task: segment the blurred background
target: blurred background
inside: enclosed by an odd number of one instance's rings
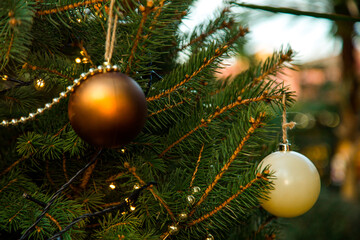
[[[286,69],[279,79],[296,91],[297,102],[288,112],[288,120],[298,122],[295,130],[289,131],[290,141],[295,145],[295,149],[311,159],[318,169],[322,179],[322,189],[319,199],[314,207],[307,213],[297,218],[280,220],[283,226],[282,232],[276,239],[360,239],[360,195],[359,191],[360,169],[360,140],[359,123],[360,101],[360,51],[360,24],[359,19],[360,3],[356,0],[288,0],[278,1],[258,0],[244,1],[237,3],[252,4],[260,6],[269,6],[279,10],[286,8],[308,12],[328,13],[344,15],[352,17],[355,21],[342,21],[331,19],[267,11],[245,7],[236,7],[235,12],[249,28],[251,32],[247,37],[248,41],[241,51],[241,55],[226,62],[228,66],[219,73],[219,79],[245,70],[252,60],[262,60],[271,55],[273,51],[289,46],[297,53],[294,62],[294,70]],[[200,0],[194,6],[188,21],[183,22],[182,31],[186,32],[192,30],[198,24],[204,22],[219,10],[223,4],[221,0]]]

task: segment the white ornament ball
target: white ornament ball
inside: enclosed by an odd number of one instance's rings
[[[269,192],[268,200],[262,200],[261,204],[264,209],[276,216],[289,218],[301,215],[308,211],[314,205],[318,198],[320,191],[320,179],[319,174],[315,166],[308,158],[301,154],[293,151],[277,151],[264,158],[260,164],[260,169],[263,170],[268,164],[270,172],[272,172],[274,177],[273,182],[274,189]]]

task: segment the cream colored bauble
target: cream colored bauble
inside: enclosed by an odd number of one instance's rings
[[[289,218],[298,216],[303,214],[309,210],[314,205],[318,198],[320,191],[320,179],[319,174],[315,166],[308,158],[301,154],[293,151],[277,151],[264,158],[259,165],[261,170],[262,170],[269,165],[269,169],[273,174],[274,177],[273,182],[274,189],[269,192],[269,200],[261,200],[261,204],[264,209],[276,216]]]

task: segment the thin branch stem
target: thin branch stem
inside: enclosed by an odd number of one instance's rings
[[[157,111],[149,114],[148,117],[150,117],[158,114],[165,111],[176,107],[186,102],[187,101],[191,101],[191,99],[185,98],[184,100],[179,102],[172,105],[169,105],[165,107],[164,108]]]
[[[262,113],[255,119],[251,118],[251,126],[248,130],[247,133],[243,138],[228,161],[227,162],[216,176],[214,180],[207,188],[204,193],[199,200],[194,206],[192,210],[189,214],[189,216],[192,216],[195,212],[196,210],[207,197],[212,190],[213,190],[215,186],[229,168],[230,166],[236,158],[243,148],[245,144],[256,129],[260,127],[262,123],[262,119],[264,118],[265,114],[266,113]]]
[[[41,70],[49,72],[57,75],[64,78],[68,79],[69,81],[73,81],[74,79],[74,78],[67,76],[61,73],[56,70],[42,67],[35,66],[28,64],[30,63],[26,63],[21,67],[24,68],[28,68],[34,70]]]
[[[7,185],[5,185],[1,190],[0,188],[0,193],[10,186],[10,185],[18,180],[18,178],[17,180],[16,178],[12,180],[7,183]]]
[[[240,185],[240,190],[225,201],[223,203],[216,207],[212,211],[189,223],[188,222],[188,226],[191,226],[201,222],[212,216],[221,210],[225,207],[233,200],[236,198],[246,190],[251,187],[254,183],[263,179],[264,180],[268,181],[268,179],[261,174],[259,174],[255,177],[257,178],[252,179],[245,187],[241,186]]]
[[[169,207],[161,197],[157,194],[155,192],[152,188],[149,188],[149,190],[153,195],[163,206],[167,211],[171,218],[175,223],[176,219],[173,213]],[[125,162],[124,165],[125,169],[126,167],[130,173],[139,181],[141,185],[145,185],[146,183],[138,176],[136,172],[136,168],[135,167],[131,167],[129,163],[127,162]]]
[[[203,127],[205,127],[214,119],[219,116],[223,113],[235,107],[253,102],[268,101],[276,99],[280,99],[283,97],[280,95],[276,95],[270,96],[266,94],[263,94],[262,96],[254,98],[246,99],[241,99],[241,97],[238,97],[237,101],[230,104],[222,108],[217,110],[214,114],[210,115],[206,120],[202,119],[200,124],[195,127],[195,128],[191,130],[176,141],[167,147],[159,156],[159,157],[163,157],[169,150],[178,144],[192,134],[198,130]]]
[[[139,7],[139,8],[142,13],[142,18],[140,22],[136,36],[134,40],[134,42],[130,52],[130,55],[128,61],[127,67],[125,73],[128,74],[129,74],[132,66],[132,62],[135,56],[135,53],[137,49],[138,44],[141,38],[141,35],[143,31],[145,22],[146,22],[148,16],[152,11],[153,8],[149,7],[145,7],[141,5],[142,7],[143,8]]]
[[[215,55],[213,56],[209,59],[204,59],[204,63],[195,71],[189,76],[188,74],[185,75],[185,79],[179,83],[172,87],[157,95],[150,97],[147,98],[147,101],[153,101],[165,96],[175,91],[180,87],[191,80],[196,76],[204,69],[212,63],[228,49],[230,45],[232,45],[239,37],[243,37],[248,31],[248,29],[241,28],[239,29],[239,33],[229,40],[227,44],[226,44],[221,48],[216,49],[215,51]]]
[[[329,13],[323,13],[304,11],[288,8],[278,7],[274,7],[258,5],[242,3],[237,3],[233,2],[233,4],[243,7],[254,9],[257,9],[271,12],[275,13],[279,13],[290,14],[300,16],[305,16],[317,18],[323,18],[335,21],[344,21],[359,22],[360,18],[358,17],[351,16],[339,14]]]
[[[0,176],[4,175],[10,171],[17,165],[21,162],[29,158],[37,152],[32,152],[34,153],[31,153],[27,155],[22,157],[16,161],[7,168],[2,172],[1,171]]]
[[[36,15],[47,15],[71,10],[75,8],[83,6],[87,6],[91,4],[95,4],[108,1],[109,0],[90,0],[86,1],[81,1],[77,3],[71,4],[61,7],[59,7],[51,9],[44,10],[40,10],[36,12]]]
[[[89,168],[88,167],[84,173],[83,177],[81,181],[81,184],[79,186],[79,188],[84,189],[85,189],[88,183],[95,168],[98,161],[97,159]]]
[[[190,184],[190,189],[193,185],[193,183],[195,179],[201,159],[203,150],[204,150],[204,144],[203,144],[201,149],[199,155],[196,165],[194,172],[192,176],[192,178]]]

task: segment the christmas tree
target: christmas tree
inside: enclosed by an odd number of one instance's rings
[[[258,171],[258,163],[275,148],[278,140],[276,127],[271,122],[283,107],[283,95],[288,105],[293,102],[293,93],[274,77],[285,67],[289,67],[294,53],[289,49],[276,52],[264,62],[254,63],[249,69],[229,79],[218,81],[214,74],[223,67],[222,62],[243,50],[248,27],[240,24],[231,3],[226,3],[213,20],[201,25],[188,35],[179,34],[179,26],[188,13],[193,1],[175,0],[169,1],[97,0],[81,1],[3,0],[0,4],[0,42],[0,73],[2,79],[0,89],[1,126],[0,213],[0,239],[265,239],[275,239],[278,229],[275,218],[260,207],[260,202],[272,187],[269,169]],[[146,98],[147,111],[146,121],[140,133],[133,131],[135,136],[116,145],[111,131],[102,136],[102,143],[96,142],[102,131],[88,131],[86,127],[95,121],[102,130],[108,123],[96,120],[99,113],[88,111],[79,125],[69,121],[71,105],[80,103],[76,99],[81,87],[91,82],[92,77],[117,72],[134,79],[141,88]],[[115,114],[105,101],[96,107],[111,115],[115,123],[136,111],[128,106],[119,114]],[[142,127],[135,117],[125,130]],[[86,108],[92,96],[86,95],[82,108]],[[115,138],[126,138],[128,134],[119,134],[114,128]],[[139,97],[129,94],[133,102]]]

